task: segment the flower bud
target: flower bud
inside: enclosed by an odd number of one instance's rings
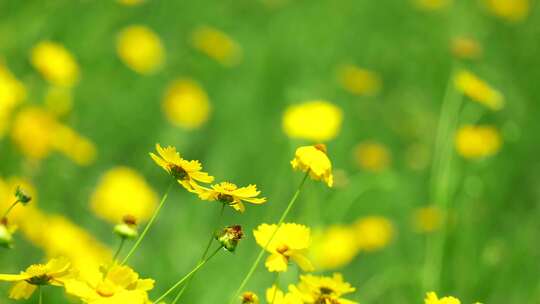
[[[247,291],[249,292],[245,292],[240,296],[241,302],[243,304],[259,304],[259,300],[257,295],[255,293],[251,292]]]
[[[6,220],[5,218],[1,220],[0,225],[0,247],[8,248],[8,249],[13,247],[13,229],[8,228],[7,219]]]
[[[243,237],[244,234],[240,225],[234,225],[232,226],[227,226],[221,231],[216,234],[216,238],[221,244],[225,249],[231,252],[234,252],[239,242]]]
[[[114,227],[114,233],[115,233],[122,238],[130,239],[134,239],[138,237],[137,224],[136,218],[132,216],[128,215],[125,215],[122,222]]]
[[[18,186],[16,189],[15,194],[17,201],[25,205],[31,201],[32,197],[29,195]]]

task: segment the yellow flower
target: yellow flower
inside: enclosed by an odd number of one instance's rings
[[[354,229],[356,230],[357,242],[359,249],[367,251],[372,251],[380,249],[388,245],[392,239],[394,234],[394,229],[391,221],[381,216],[370,216],[361,218],[354,223]]]
[[[308,172],[312,179],[325,181],[329,188],[333,186],[332,164],[327,155],[325,145],[316,145],[314,146],[304,146],[297,149],[295,153],[295,158],[290,162],[294,170],[298,170],[304,172]]]
[[[242,53],[242,49],[233,39],[223,32],[215,28],[207,26],[202,26],[194,30],[191,37],[192,43],[195,48],[221,64],[225,66],[232,66],[236,65],[241,61]]]
[[[451,50],[454,56],[461,59],[478,59],[482,54],[482,48],[478,41],[474,39],[466,37],[455,37],[452,41],[451,46]]]
[[[470,98],[475,101],[493,110],[500,110],[504,105],[504,99],[502,94],[498,91],[491,87],[485,82],[477,77],[477,76],[466,70],[462,70],[457,73],[454,80],[457,89]]]
[[[47,91],[45,97],[45,104],[48,110],[57,117],[65,116],[70,112],[73,106],[73,96],[71,90],[67,88],[60,87],[56,87],[52,86]]]
[[[433,206],[418,208],[413,215],[413,223],[415,231],[422,233],[429,233],[439,229],[442,223],[442,213],[440,209]]]
[[[375,72],[352,65],[345,65],[338,68],[337,74],[338,80],[342,87],[349,92],[356,95],[373,95],[377,94],[380,90],[381,86],[381,79]]]
[[[244,292],[240,297],[241,303],[244,304],[260,304],[258,296],[255,293],[247,291],[249,292]]]
[[[313,271],[314,269],[311,263],[303,253],[310,246],[310,229],[303,225],[291,223],[285,223],[279,227],[275,224],[260,224],[253,233],[257,243],[271,254],[267,259],[265,265],[270,272],[287,272],[289,260],[293,260],[304,271]]]
[[[117,0],[118,2],[119,3],[126,6],[136,6],[144,3],[146,1],[142,0]]]
[[[298,291],[294,285],[289,285],[289,292],[285,293],[274,285],[272,287],[267,289],[266,293],[266,297],[267,303],[278,304],[303,304],[302,294]]]
[[[461,303],[459,299],[449,296],[451,297],[444,297],[440,299],[437,296],[435,292],[427,292],[425,300],[425,304],[459,304]]]
[[[162,103],[163,110],[168,120],[175,125],[187,129],[195,129],[201,127],[209,118],[211,107],[206,93],[200,85],[194,81],[189,79],[180,79],[172,83],[168,88]]]
[[[414,0],[415,3],[418,8],[429,11],[434,11],[443,9],[447,7],[451,4],[452,0]]]
[[[325,142],[335,138],[338,134],[341,128],[343,117],[342,110],[330,102],[322,100],[315,100],[289,106],[285,111],[283,115],[282,127],[286,135],[291,138],[296,138],[309,140],[317,142]]]
[[[489,12],[498,17],[506,20],[512,22],[517,22],[526,19],[529,14],[530,9],[531,5],[529,0],[483,0],[484,3]]]
[[[235,184],[227,182],[223,182],[215,185],[212,185],[210,189],[202,187],[199,193],[199,197],[203,200],[214,201],[219,201],[230,206],[240,212],[245,212],[245,207],[243,201],[255,204],[262,204],[266,202],[266,198],[256,198],[261,193],[257,189],[256,185],[249,185],[245,187],[238,188]]]
[[[132,25],[122,30],[117,39],[117,52],[121,60],[130,68],[136,72],[142,74],[151,74],[157,71],[162,66],[165,59],[165,51],[159,36],[146,26],[138,25]]]
[[[57,124],[53,117],[48,113],[37,107],[28,107],[18,112],[14,120],[11,132],[11,137],[16,146],[20,149],[23,154],[29,158],[38,160],[44,158],[49,155],[53,148],[52,145],[54,133],[57,126]]]
[[[458,130],[455,139],[456,148],[459,154],[465,158],[472,159],[478,159],[494,155],[500,150],[501,144],[501,138],[498,130],[494,126],[480,125],[477,126],[473,125],[465,125]]]
[[[300,276],[300,282],[298,285],[298,290],[303,294],[305,303],[316,304],[320,303],[325,304],[355,304],[357,303],[343,298],[341,296],[355,291],[355,288],[348,283],[343,281],[343,278],[341,274],[335,273],[332,277],[328,277],[309,275],[304,275]]]
[[[77,83],[79,78],[79,67],[73,55],[62,45],[51,41],[42,41],[35,46],[32,50],[31,57],[31,63],[42,75],[49,82],[54,85],[67,87],[71,87]]]
[[[202,166],[200,162],[195,160],[189,161],[182,158],[175,148],[170,146],[163,148],[158,144],[156,144],[156,149],[159,155],[155,155],[154,153],[150,153],[151,158],[161,167],[179,182],[183,187],[192,192],[196,192],[201,187],[197,182],[206,183],[212,183],[215,178],[202,171]]]
[[[75,274],[70,262],[64,258],[60,258],[58,259],[53,259],[45,264],[35,264],[30,266],[19,274],[0,274],[0,281],[4,281],[15,282],[15,283],[10,292],[9,298],[17,300],[30,298],[33,293],[37,288],[37,286],[44,285],[62,286],[66,280],[72,278]]]
[[[368,141],[359,144],[355,147],[354,152],[354,157],[359,167],[362,169],[373,172],[380,172],[386,170],[389,166],[391,162],[391,156],[389,151],[385,145],[372,141]]]
[[[72,160],[79,165],[86,166],[94,162],[97,153],[96,148],[93,142],[79,134],[69,127],[58,124],[54,132],[54,139],[53,144],[54,148]]]
[[[26,90],[24,86],[10,71],[3,63],[0,59],[0,138],[3,137],[8,125],[8,121],[14,108],[25,99],[26,95]]]
[[[155,192],[141,175],[133,169],[126,167],[116,167],[107,171],[101,178],[97,186],[90,199],[93,212],[100,217],[115,224],[121,222],[125,215],[131,215],[139,221],[145,221],[149,219],[157,205],[157,196]]]
[[[335,225],[327,228],[325,230],[315,234],[313,240],[310,250],[310,256],[313,260],[316,268],[322,270],[334,269],[345,266],[351,262],[357,254],[358,252],[357,240],[355,230],[347,226]]]
[[[104,304],[147,304],[151,303],[148,298],[148,291],[152,290],[154,286],[154,280],[150,279],[140,279],[138,274],[127,266],[114,265],[97,281],[86,282],[78,280],[69,280],[65,282],[66,293],[77,297],[85,303]]]

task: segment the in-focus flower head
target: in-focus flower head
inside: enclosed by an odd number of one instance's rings
[[[504,98],[502,94],[474,74],[466,70],[461,70],[455,75],[454,82],[457,89],[465,95],[477,102],[493,110],[500,110],[504,105]]]
[[[267,259],[265,265],[270,272],[285,272],[288,268],[288,264],[290,260],[294,261],[303,271],[314,271],[313,265],[305,255],[305,252],[308,248],[310,244],[310,229],[303,225],[292,223],[284,223],[278,230],[278,225],[261,224],[253,232],[257,244],[270,253],[270,255]]]
[[[196,49],[225,66],[232,66],[236,65],[241,61],[242,53],[241,46],[225,33],[215,28],[208,26],[201,26],[194,30],[191,37],[192,43]]]
[[[208,96],[204,89],[196,82],[190,79],[181,79],[174,81],[167,89],[162,104],[163,111],[170,122],[176,126],[190,130],[200,128],[204,123],[208,121],[211,111],[211,107]]]
[[[133,239],[137,238],[138,234],[137,227],[137,219],[133,216],[129,215],[125,215],[122,221],[122,223],[118,224],[114,227],[114,231],[119,237],[127,239]]]
[[[355,302],[342,298],[342,296],[355,291],[355,288],[348,283],[344,281],[341,274],[335,273],[332,277],[308,275],[304,275],[300,276],[300,282],[298,285],[298,290],[302,293],[305,303],[316,304],[355,304]]]
[[[31,201],[32,197],[27,193],[19,186],[18,185],[15,192],[15,196],[17,199],[17,201],[23,204],[27,204]]]
[[[71,87],[77,83],[79,78],[79,66],[74,57],[63,45],[50,41],[42,41],[35,46],[32,50],[31,57],[31,63],[42,75],[45,79],[54,85],[65,87]]]
[[[227,226],[218,233],[216,234],[216,238],[221,245],[227,250],[231,252],[234,252],[240,240],[243,238],[244,234],[240,225],[235,225],[231,226]]]
[[[121,31],[117,39],[117,52],[121,60],[130,68],[136,72],[144,75],[153,73],[160,69],[165,59],[165,51],[159,36],[148,27],[141,25],[131,25]]]
[[[333,186],[332,164],[327,155],[327,150],[325,145],[319,144],[312,146],[305,146],[297,148],[295,153],[295,157],[291,162],[293,169],[305,172],[309,172],[310,177],[315,180],[320,180],[325,182],[329,188]]]
[[[51,259],[47,264],[35,264],[30,266],[19,274],[0,274],[0,281],[4,281],[15,282],[15,283],[10,292],[9,297],[16,300],[21,299],[28,299],[38,287],[36,286],[46,285],[62,286],[67,280],[72,278],[75,276],[75,272],[71,265],[70,261],[64,258]]]
[[[343,114],[341,109],[335,105],[325,100],[313,100],[298,104],[292,105],[287,108],[283,115],[282,127],[285,133],[288,137],[308,140],[316,142],[326,142],[336,137],[340,131],[343,119]]]
[[[266,202],[266,198],[260,198],[256,197],[261,194],[257,189],[256,185],[249,185],[245,187],[239,187],[233,183],[225,182],[210,186],[212,188],[200,187],[199,196],[203,200],[214,201],[218,201],[231,207],[240,212],[244,212],[245,210],[244,202],[255,204],[262,204]]]
[[[502,140],[499,131],[494,126],[482,125],[465,125],[458,130],[455,137],[455,143],[457,151],[462,157],[469,159],[478,159],[494,155],[499,151],[502,144]]]
[[[196,192],[200,191],[201,187],[197,182],[206,183],[212,183],[215,178],[202,171],[202,166],[200,162],[195,160],[190,161],[183,159],[174,147],[170,146],[163,148],[158,144],[156,144],[156,148],[158,155],[150,153],[151,158],[161,167],[180,183],[183,187],[192,192]]]
[[[425,300],[425,304],[461,304],[460,300],[454,297],[449,296],[445,297],[439,299],[435,292],[427,292]]]
[[[344,65],[339,67],[337,73],[338,79],[342,87],[349,92],[356,95],[366,95],[370,96],[374,95],[378,93],[381,87],[381,80],[379,76],[374,72],[363,68],[358,67],[354,65]]]

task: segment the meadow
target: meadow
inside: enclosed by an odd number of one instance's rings
[[[538,139],[540,107],[534,100],[540,95],[540,13],[537,0],[410,0],[406,1],[300,0],[172,1],[156,0],[0,1],[0,303],[84,303],[107,304],[185,303],[364,304],[391,303],[457,304],[462,303],[507,304],[540,303],[540,145]],[[27,269],[28,265],[44,263],[56,258],[62,271]],[[131,283],[122,285],[105,279],[116,274]],[[12,280],[21,288],[14,296]],[[178,281],[178,288],[163,296]]]

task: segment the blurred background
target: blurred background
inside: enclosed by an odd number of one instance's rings
[[[170,179],[148,156],[156,143],[175,146],[186,159],[197,159],[219,181],[231,181],[240,185],[257,184],[269,203],[248,207],[244,215],[226,208],[222,224],[242,224],[247,234],[235,254],[220,254],[196,276],[182,301],[189,303],[227,303],[259,250],[250,232],[262,222],[275,223],[303,176],[289,167],[296,146],[324,142],[334,166],[335,186],[331,189],[309,180],[288,220],[311,226],[314,241],[309,253],[320,273],[341,272],[358,290],[349,298],[364,303],[421,303],[427,290],[459,297],[465,303],[540,303],[540,170],[538,137],[540,108],[535,100],[540,93],[540,14],[535,0],[421,0],[399,1],[308,0],[168,1],[151,0],[91,1],[32,1],[0,0],[0,205],[2,212],[12,203],[15,186],[21,185],[35,198],[27,207],[17,206],[9,220],[18,227],[12,250],[0,248],[0,273],[16,273],[28,265],[59,254],[70,257],[86,276],[94,275],[99,264],[110,259],[119,241],[111,230],[125,212],[135,215],[143,222],[148,219]],[[178,186],[173,188],[163,214],[130,263],[143,276],[158,280],[152,297],[159,295],[195,265],[219,216],[220,204],[201,201]],[[261,265],[247,288],[262,295],[275,278]],[[58,288],[46,292],[46,303],[69,303]],[[0,303],[15,303],[7,298],[9,284],[0,284]],[[293,266],[282,282],[296,282],[298,270]]]

